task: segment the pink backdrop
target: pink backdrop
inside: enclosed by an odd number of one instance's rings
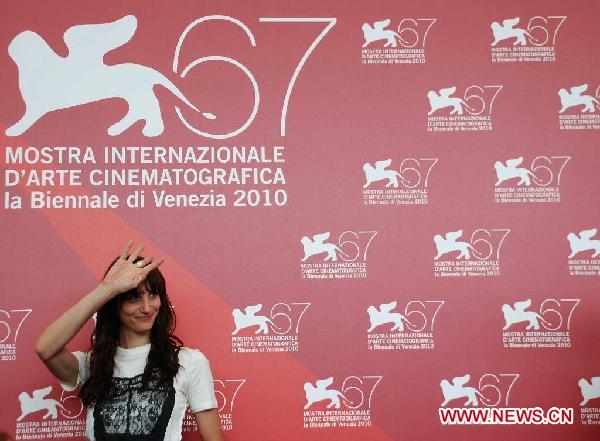
[[[4,52],[1,82],[3,295],[0,302],[0,374],[3,400],[0,428],[19,439],[75,438],[84,428],[79,400],[65,394],[33,353],[36,339],[48,323],[94,287],[108,263],[129,238],[146,245],[146,254],[166,257],[162,268],[177,313],[179,334],[187,346],[200,348],[211,360],[227,440],[597,439],[600,403],[592,378],[599,376],[598,4],[595,2],[16,2],[4,5],[1,47],[8,48],[18,33],[35,31],[61,58],[69,54],[62,35],[72,25],[107,23],[132,14],[138,20],[131,41],[110,52],[103,59],[107,66],[134,63],[162,73],[213,121],[192,110],[165,87],[155,87],[165,131],[146,137],[142,121],[112,137],[106,130],[128,112],[126,100],[117,98],[149,87],[138,71],[112,76],[91,48],[110,39],[110,32],[82,38],[67,59],[46,59],[31,46],[20,47],[21,83],[16,63]],[[562,407],[575,409],[573,425],[442,426],[437,412],[445,398],[440,383],[470,375],[467,385],[479,391],[478,407]],[[232,153],[236,147],[265,147],[257,162],[105,163],[104,148],[145,147],[221,147],[220,154]],[[174,176],[174,169],[193,169],[207,178],[223,172],[231,182],[100,185],[89,183],[106,170],[154,170]],[[8,131],[25,113],[25,96],[31,96],[29,109],[58,102],[86,82],[106,81],[106,96],[81,98],[81,106],[47,112],[29,127]],[[37,194],[93,196],[105,191],[119,198],[118,208],[57,208],[32,206]],[[19,396],[52,385],[51,398],[67,409],[44,420],[44,411],[24,408]],[[215,206],[159,207],[151,192],[196,195]],[[342,392],[339,410],[326,408],[328,401],[310,402],[305,389],[332,377],[328,391]],[[240,129],[253,111],[255,81],[259,99],[255,117],[238,134],[215,139],[188,129],[176,112],[205,133],[226,134]],[[57,156],[61,146],[93,151],[95,163]],[[209,20],[193,28],[181,43],[177,68],[172,68],[179,37],[195,19],[219,14],[230,18]],[[59,182],[60,169],[80,172],[81,186]],[[70,348],[86,350],[93,322],[83,329]],[[144,207],[129,207],[126,198],[137,190],[146,192]],[[247,182],[231,178],[232,169],[251,168]],[[446,407],[464,407],[465,397],[447,402]],[[499,22],[495,47],[491,22]],[[503,20],[520,17],[512,29]],[[53,183],[35,181],[43,172]],[[230,57],[193,62],[207,56]],[[82,70],[63,63],[77,61]]]

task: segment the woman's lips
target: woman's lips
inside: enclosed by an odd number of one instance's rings
[[[154,315],[149,315],[147,316],[139,316],[135,317],[136,319],[144,322],[148,322],[153,320],[154,319]]]

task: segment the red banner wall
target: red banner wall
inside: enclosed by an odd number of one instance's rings
[[[128,238],[146,245],[146,255],[165,256],[163,271],[178,318],[177,333],[188,346],[201,349],[210,360],[226,439],[429,440],[499,439],[596,440],[600,418],[599,303],[600,259],[599,158],[600,90],[596,2],[510,1],[492,5],[474,1],[350,4],[346,2],[186,2],[10,2],[4,5],[1,47],[5,47],[1,72],[2,210],[4,295],[0,301],[0,371],[4,403],[0,429],[16,439],[82,439],[86,414],[77,396],[64,392],[32,351],[37,337],[52,320],[92,289]],[[571,424],[444,425],[440,421],[440,408],[501,409],[505,408],[572,408]],[[92,319],[69,348],[88,350]],[[183,439],[198,437],[190,418]]]

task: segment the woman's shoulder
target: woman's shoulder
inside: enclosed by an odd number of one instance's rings
[[[195,348],[191,348],[183,346],[179,349],[178,356],[179,362],[182,367],[186,367],[190,365],[204,364],[208,364],[208,360],[206,356],[199,350]]]

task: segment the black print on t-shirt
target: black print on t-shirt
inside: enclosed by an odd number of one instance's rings
[[[113,378],[110,389],[105,396],[94,405],[94,436],[97,441],[123,441],[128,440],[163,441],[166,429],[171,416],[175,400],[175,392],[172,383],[159,382],[156,378],[152,379],[146,388],[142,389],[142,374],[131,378]]]

